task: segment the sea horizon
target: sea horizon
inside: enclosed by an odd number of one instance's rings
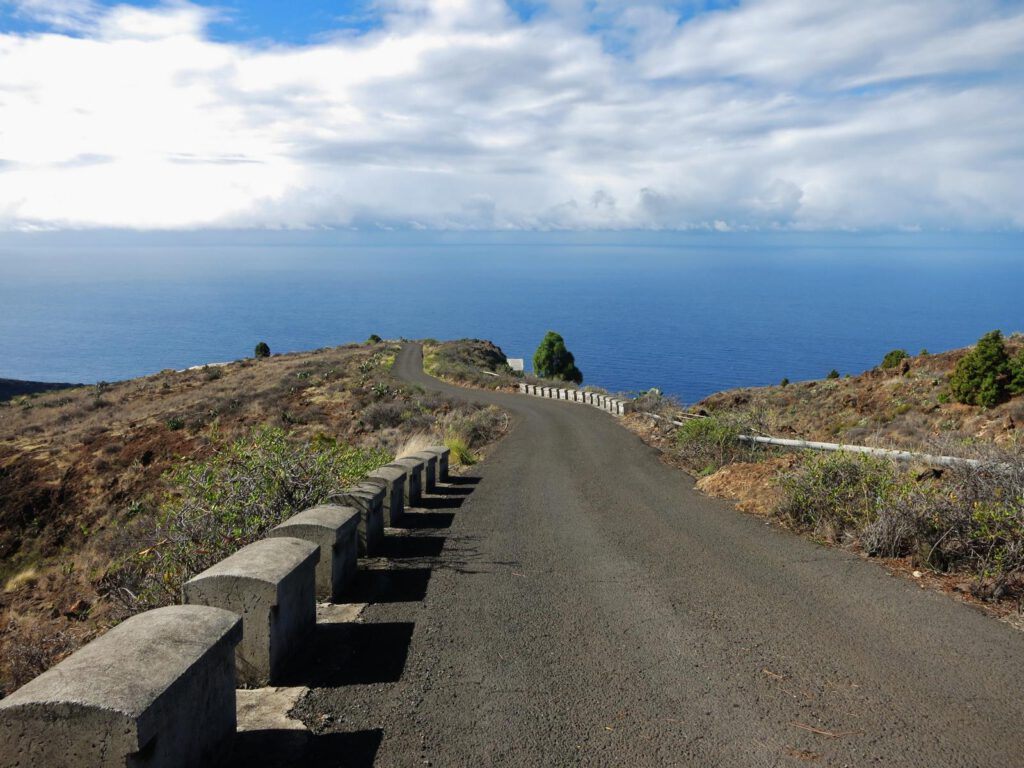
[[[619,391],[642,391],[654,386],[689,403],[722,389],[824,377],[831,369],[853,374],[876,365],[890,348],[938,351],[968,345],[989,329],[1024,330],[1019,286],[1024,285],[1024,235],[1019,233],[633,232],[470,232],[226,231],[158,232],[93,231],[0,234],[0,262],[5,278],[0,286],[0,378],[95,383],[247,357],[258,340],[266,341],[274,352],[292,352],[361,341],[374,332],[386,338],[487,338],[527,363],[547,329],[563,334],[588,383]]]

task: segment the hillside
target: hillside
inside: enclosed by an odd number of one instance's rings
[[[462,442],[469,458],[507,430],[508,418],[495,408],[482,408],[397,381],[389,373],[399,343],[384,341],[248,360],[179,372],[169,370],[140,379],[16,397],[0,406],[0,632],[0,689],[34,674],[124,614],[124,607],[112,600],[104,581],[112,564],[150,541],[160,510],[174,487],[168,472],[210,459],[259,428],[279,429],[282,439],[296,446],[351,446],[371,461],[385,461],[418,435]],[[475,357],[477,342],[453,344],[458,353]],[[488,345],[488,360],[496,360],[494,350]]]
[[[18,396],[27,395],[79,386],[74,384],[64,383],[43,382],[9,379],[0,378],[0,403]]]
[[[918,450],[942,448],[953,450],[965,441],[1008,442],[1024,429],[1024,396],[1012,397],[988,409],[956,403],[950,394],[949,379],[958,361],[970,350],[966,348],[935,354],[912,356],[890,370],[878,367],[847,378],[794,382],[784,386],[736,389],[712,395],[695,405],[697,410],[735,414],[765,432],[777,436]],[[1009,337],[1005,345],[1011,356],[1024,349],[1024,337]]]

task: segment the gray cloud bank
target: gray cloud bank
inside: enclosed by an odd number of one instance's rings
[[[757,0],[682,17],[663,4],[556,2],[523,21],[501,2],[457,0],[385,0],[380,27],[361,34],[341,33],[307,46],[213,42],[207,31],[212,12],[183,2],[148,8],[99,8],[86,0],[22,1],[20,10],[52,25],[49,33],[0,37],[0,228],[239,228],[560,229],[797,229],[1021,229],[1024,224],[1024,15],[1019,4],[950,0],[815,0]]]

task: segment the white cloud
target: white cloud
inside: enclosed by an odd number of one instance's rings
[[[561,2],[524,24],[498,0],[383,0],[381,28],[306,46],[253,46],[210,39],[211,12],[183,1],[152,8],[100,8],[85,0],[19,0],[19,11],[53,26],[50,34],[0,35],[0,228],[119,227],[133,228],[391,226],[450,228],[1000,228],[1024,225],[1024,12],[983,0],[967,5],[955,0],[753,1],[682,21],[658,4]]]

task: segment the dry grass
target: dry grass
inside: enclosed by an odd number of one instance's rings
[[[396,453],[416,435],[431,435],[440,444],[453,423],[469,425],[476,442],[498,438],[502,431],[474,421],[478,409],[394,380],[389,372],[399,345],[382,342],[350,345],[178,372],[170,370],[138,379],[18,397],[0,404],[0,584],[12,587],[0,593],[0,644],[18,654],[30,669],[36,659],[52,658],[54,653],[30,650],[46,637],[80,638],[120,618],[98,589],[111,562],[124,555],[136,540],[135,528],[151,520],[167,488],[163,475],[183,459],[207,459],[217,443],[237,439],[259,425],[283,428],[297,440],[321,440]],[[0,659],[0,694],[15,676],[6,652]],[[390,414],[384,422],[373,419],[375,411]]]
[[[408,438],[396,452],[396,458],[403,458],[411,456],[425,450],[429,447],[437,444],[438,441],[430,435],[425,433],[417,433]]]
[[[9,593],[14,592],[24,587],[33,587],[39,580],[39,574],[35,568],[31,567],[11,577],[6,582],[4,588],[4,593]]]

